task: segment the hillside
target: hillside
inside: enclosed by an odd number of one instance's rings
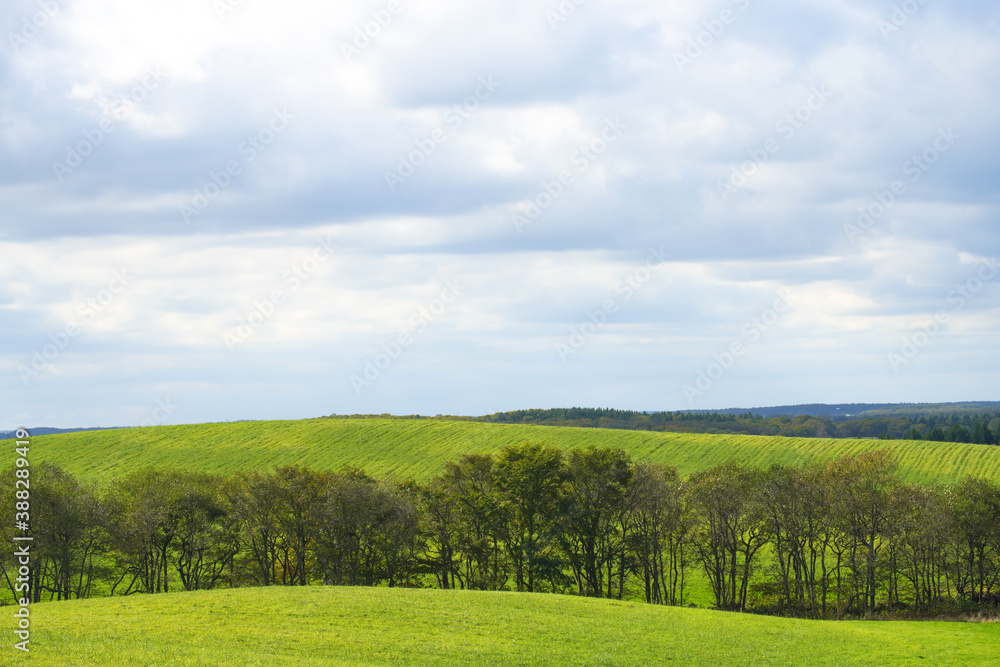
[[[120,427],[94,427],[62,428],[40,427],[38,428],[30,428],[29,431],[33,434],[38,436],[45,435],[76,432],[83,431],[90,431],[107,430],[107,428],[122,428]],[[14,438],[17,430],[0,432],[0,440],[10,439]]]
[[[45,664],[69,666],[194,665],[250,666],[257,665],[650,665],[654,664],[822,666],[875,665],[1000,665],[1000,625],[991,623],[891,622],[849,622],[829,623],[553,595],[379,588],[271,587],[81,600],[33,606],[32,658]]]
[[[591,445],[620,447],[636,458],[675,465],[684,475],[733,459],[762,468],[774,463],[797,465],[812,461],[825,461],[856,452],[885,448],[898,454],[903,478],[909,481],[954,481],[968,474],[1000,480],[1000,447],[942,442],[793,438],[721,434],[716,435],[502,424],[428,419],[417,420],[372,418],[220,423],[76,432],[32,438],[31,460],[53,462],[85,481],[105,482],[113,476],[148,467],[174,467],[190,470],[221,473],[242,470],[269,470],[278,465],[300,464],[321,470],[349,465],[361,467],[373,475],[425,479],[439,472],[443,463],[467,453],[497,451],[505,445],[527,441],[548,443],[564,449]]]

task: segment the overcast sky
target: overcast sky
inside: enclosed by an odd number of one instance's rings
[[[998,399],[1000,100],[1000,6],[979,1],[723,0],[696,2],[557,0],[410,1],[124,0],[11,0],[0,8],[4,37],[0,75],[0,243],[1,427],[160,424],[366,413],[479,414],[522,408],[582,406],[666,410],[820,402],[912,402]]]

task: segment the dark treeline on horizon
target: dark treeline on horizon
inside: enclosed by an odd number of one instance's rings
[[[1000,444],[1000,411],[981,410],[958,412],[949,412],[943,409],[929,409],[918,416],[893,414],[888,410],[878,411],[885,414],[856,415],[833,418],[817,417],[809,415],[764,417],[756,413],[708,412],[649,412],[596,408],[557,408],[519,410],[476,417],[439,415],[432,417],[420,415],[329,415],[326,419],[363,419],[372,418],[470,421],[503,424],[516,424],[690,433],[763,435],[793,437],[903,439],[995,445]]]
[[[1000,411],[975,413],[930,411],[919,416],[883,415],[840,417],[832,419],[807,415],[763,417],[754,413],[692,412],[646,412],[590,408],[559,408],[522,410],[494,414],[474,419],[493,423],[612,428],[616,429],[703,433],[724,433],[799,437],[908,439],[997,445],[1000,441]]]
[[[967,611],[1000,602],[1000,484],[972,477],[951,486],[904,484],[888,451],[869,452],[818,465],[757,470],[731,462],[682,478],[672,466],[632,461],[626,452],[609,447],[568,450],[527,443],[504,448],[499,454],[471,454],[446,464],[439,475],[424,483],[372,478],[361,470],[317,471],[295,466],[278,467],[273,473],[210,474],[148,469],[117,478],[105,488],[85,485],[58,467],[44,463],[31,468],[32,601],[228,587],[283,585],[377,585],[550,592],[678,605],[688,602],[690,580],[697,573],[708,578],[717,608],[824,618],[869,615],[889,611],[926,615]],[[17,566],[10,552],[2,558],[6,585],[15,594]],[[2,532],[10,544],[15,517],[4,516]],[[3,508],[15,508],[12,491]]]

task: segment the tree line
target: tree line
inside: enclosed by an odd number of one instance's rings
[[[610,409],[582,408],[558,408],[521,410],[487,415],[473,420],[493,423],[612,428],[618,429],[700,433],[725,433],[797,437],[906,439],[998,445],[1000,441],[1000,411],[956,412],[929,411],[919,415],[886,414],[845,416],[832,418],[806,415],[765,417],[751,412],[738,413],[682,412],[645,412]]]
[[[229,587],[283,585],[410,586],[559,593],[679,605],[689,602],[692,580],[707,580],[716,608],[824,618],[865,615],[893,609],[928,614],[1000,603],[1000,484],[973,477],[949,486],[904,484],[888,451],[868,452],[822,464],[754,469],[732,461],[682,478],[675,467],[634,460],[621,449],[593,447],[566,451],[527,442],[491,454],[469,454],[446,464],[438,475],[425,482],[376,479],[356,467],[324,472],[298,466],[229,475],[147,469],[115,479],[105,488],[84,484],[56,466],[44,463],[31,468],[32,601]],[[15,501],[12,490],[2,504],[4,538],[12,537]],[[18,565],[8,553],[2,561],[5,583],[14,594]]]

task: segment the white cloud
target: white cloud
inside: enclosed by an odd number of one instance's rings
[[[996,99],[1000,56],[996,10],[969,4],[929,5],[885,38],[877,25],[889,12],[844,0],[796,3],[588,1],[552,29],[547,13],[559,3],[402,1],[388,19],[388,2],[235,2],[222,18],[204,0],[184,0],[159,7],[120,0],[68,4],[14,51],[0,71],[0,234],[0,310],[7,381],[0,396],[21,423],[52,426],[140,423],[167,394],[179,404],[174,421],[303,416],[341,412],[483,413],[506,408],[583,404],[652,409],[688,408],[680,387],[784,287],[798,295],[796,306],[697,407],[812,401],[989,399],[996,393],[975,352],[989,355],[997,341],[996,280],[984,285],[928,350],[896,374],[883,361],[904,334],[934,315],[953,287],[998,247]],[[565,365],[554,348],[640,262],[649,247],[663,246],[674,258]],[[470,285],[454,305],[428,325],[371,389],[357,396],[347,379],[457,275]],[[850,242],[843,231],[946,126],[961,136],[858,241]],[[66,328],[122,268],[137,276],[25,385],[17,372]],[[188,225],[177,209],[235,159],[241,170]],[[222,339],[277,288],[287,299],[231,353]],[[565,169],[574,177],[523,234],[510,221]],[[726,9],[736,17],[680,72],[673,57]],[[294,288],[285,275],[312,253],[317,238],[335,238],[339,250]],[[717,188],[770,140],[780,145],[725,201]],[[250,160],[241,147],[265,131],[276,108],[295,118]],[[598,137],[609,118],[628,124],[621,137],[580,163],[580,150]],[[18,35],[36,6],[22,1],[2,10],[3,32]],[[801,108],[819,86],[831,95],[789,133],[781,121]],[[393,191],[385,180],[403,158],[415,172]],[[83,157],[61,180],[53,166],[74,151]],[[433,151],[411,158],[434,135]],[[485,94],[483,78],[500,84]]]

